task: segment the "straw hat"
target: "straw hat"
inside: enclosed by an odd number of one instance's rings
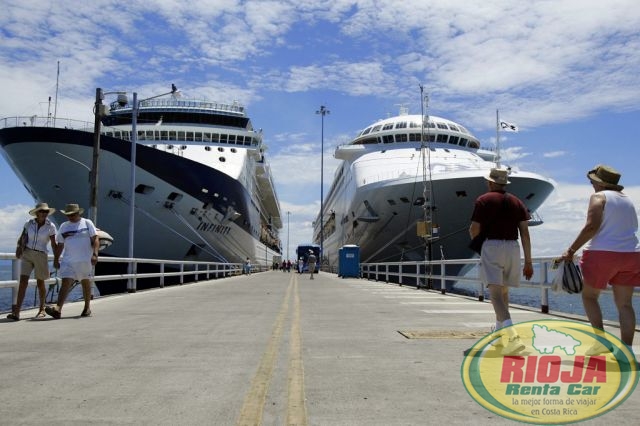
[[[36,204],[35,208],[29,211],[29,215],[34,216],[36,216],[38,211],[47,211],[49,215],[50,214],[53,214],[56,210],[55,208],[49,207],[47,203],[43,202],[41,202]]]
[[[622,185],[618,185],[621,175],[616,170],[609,166],[603,165],[597,165],[591,170],[587,173],[587,177],[592,181],[602,186],[616,191],[620,191],[624,188]]]
[[[84,212],[84,208],[80,208],[78,204],[67,204],[64,210],[61,210],[61,213],[65,215],[71,215],[76,213],[81,214]]]
[[[508,170],[492,168],[489,175],[484,177],[487,180],[493,182],[497,184],[504,185],[510,184],[510,181],[508,181]]]

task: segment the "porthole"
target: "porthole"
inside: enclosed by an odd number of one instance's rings
[[[218,147],[218,151],[220,152],[224,152],[224,148],[222,147]]]
[[[219,157],[219,161],[221,162],[225,162],[226,160],[226,158],[224,157]]]
[[[237,152],[236,148],[232,148],[229,150],[233,153],[236,153]]]

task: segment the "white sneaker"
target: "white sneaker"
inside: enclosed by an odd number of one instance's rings
[[[525,349],[525,345],[522,342],[519,336],[516,336],[508,340],[507,346],[506,344],[500,353],[504,356],[514,355],[521,352]]]
[[[612,353],[612,347],[609,347],[610,344],[603,344],[599,342],[594,342],[585,352],[586,357],[587,356],[593,356]]]

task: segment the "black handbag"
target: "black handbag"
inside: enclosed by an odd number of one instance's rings
[[[478,254],[479,255],[481,254],[482,246],[486,239],[487,239],[485,234],[481,232],[472,239],[468,247]]]

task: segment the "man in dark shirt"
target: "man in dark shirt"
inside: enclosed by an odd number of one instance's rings
[[[509,309],[509,287],[519,286],[520,254],[517,236],[520,236],[525,261],[522,273],[528,281],[533,274],[530,237],[528,228],[529,212],[521,200],[505,191],[505,186],[509,183],[507,170],[499,169],[492,169],[486,178],[489,191],[476,199],[469,232],[472,239],[482,231],[487,237],[482,247],[480,267],[480,278],[489,290],[491,302],[496,315],[496,330],[512,325]],[[513,329],[507,328],[502,355],[511,355],[522,351],[525,347]]]

